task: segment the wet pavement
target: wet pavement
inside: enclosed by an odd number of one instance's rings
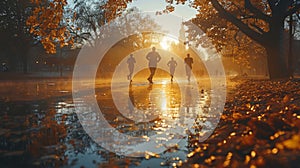
[[[0,92],[0,167],[84,167],[126,166],[132,167],[163,166],[182,165],[187,159],[187,155],[193,150],[189,144],[189,135],[181,136],[179,142],[167,147],[163,153],[147,153],[140,157],[129,157],[117,155],[103,148],[92,139],[83,128],[75,111],[75,107],[72,95],[72,86],[70,80],[48,79],[50,80],[12,81],[2,81]],[[183,117],[193,120],[196,124],[192,124],[191,133],[200,132],[199,123],[204,119],[210,104],[211,91],[208,84],[201,85],[197,88],[187,82],[179,86],[177,82],[171,83],[165,80],[160,80],[151,85],[145,82],[134,82],[130,85],[127,84],[120,86],[112,94],[110,83],[96,83],[95,90],[95,96],[102,113],[109,124],[120,132],[130,136],[147,138],[156,135],[173,126],[171,123],[175,120],[179,120],[179,124],[175,126],[187,132],[186,127],[180,119]],[[128,106],[128,100],[122,100],[118,102],[120,107],[129,107],[121,114],[115,104],[113,94],[121,95],[125,93],[129,96],[129,99],[133,106]],[[150,120],[144,121],[136,121],[141,116],[145,116]],[[193,93],[197,93],[197,99],[193,98]],[[139,115],[141,111],[144,115]]]

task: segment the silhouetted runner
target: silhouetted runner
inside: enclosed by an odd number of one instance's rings
[[[173,82],[174,72],[175,74],[175,69],[177,65],[177,63],[172,56],[171,59],[167,64],[170,69],[171,82]]]
[[[153,82],[152,80],[156,70],[157,64],[161,59],[161,57],[157,51],[156,53],[156,48],[154,47],[152,47],[152,51],[147,54],[146,57],[146,58],[149,62],[148,67],[149,65],[150,75],[147,79],[150,83],[154,83]]]
[[[131,54],[127,61],[129,71],[129,75],[127,75],[127,79],[131,81],[130,82],[132,81],[132,76],[134,69],[134,65],[136,62],[135,57],[134,59],[133,54]]]
[[[186,64],[185,69],[186,67],[186,75],[188,79],[188,81],[190,81],[191,71],[192,70],[193,58],[190,57],[190,54],[187,54],[187,56],[184,60],[185,64]]]

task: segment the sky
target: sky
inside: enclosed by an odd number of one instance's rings
[[[165,8],[167,4],[165,1],[166,0],[134,0],[133,2],[129,4],[129,7],[136,7],[142,11],[150,11],[154,12],[159,11],[165,9]],[[188,19],[190,19],[195,16],[196,12],[197,14],[196,10],[190,7],[186,4],[187,5],[180,5],[176,6],[175,11],[171,14]]]
[[[169,44],[172,42],[178,42],[179,37],[179,33],[182,23],[182,21],[187,21],[195,17],[198,12],[197,10],[193,8],[188,6],[188,2],[184,5],[181,4],[177,5],[173,5],[175,6],[175,10],[169,14],[157,15],[155,15],[156,12],[165,10],[168,3],[167,4],[165,0],[133,0],[132,2],[128,4],[128,9],[133,8],[137,8],[139,11],[144,12],[151,16],[157,23],[161,27],[163,32],[167,32],[165,34],[166,36],[164,40],[165,41],[161,42],[161,48],[167,49]],[[68,0],[69,6],[73,4],[74,0]],[[205,55],[209,54],[201,48],[201,52],[207,53],[203,55]],[[207,57],[203,58],[206,59]]]
[[[174,19],[170,21],[170,17],[166,16],[167,15],[171,15],[169,14],[165,14],[161,16],[154,16],[154,18],[158,20],[159,24],[162,24],[163,29],[173,35],[179,36],[179,32],[181,25],[181,20],[185,21],[190,19],[194,17],[197,13],[196,9],[189,7],[187,3],[185,5],[179,4],[181,5],[175,5],[175,11],[171,13],[171,14],[179,18],[175,20]],[[128,8],[132,8],[134,7],[138,8],[141,12],[151,12],[155,13],[155,12],[164,10],[167,5],[169,5],[164,1],[166,0],[133,0],[133,2],[128,4]],[[68,4],[73,7],[74,1],[74,0],[68,0]]]
[[[162,27],[172,34],[177,36],[178,38],[179,34],[179,32],[181,25],[181,21],[183,20],[184,21],[188,20],[192,18],[196,15],[197,11],[193,8],[189,7],[186,3],[185,5],[179,5],[175,6],[175,11],[170,14],[174,15],[180,19],[171,20],[167,20],[171,18],[167,16],[168,14],[161,15],[163,16],[155,16],[155,20],[156,18],[160,24],[163,24]],[[155,12],[164,10],[167,5],[168,4],[164,1],[166,0],[135,0],[127,6],[130,7],[128,8],[134,7],[138,8],[140,11],[145,12]]]

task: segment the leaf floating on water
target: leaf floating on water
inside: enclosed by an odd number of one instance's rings
[[[282,101],[284,103],[288,103],[290,100],[290,96],[289,95],[285,95]]]
[[[188,155],[187,153],[187,157],[189,157],[189,158],[195,155],[195,152],[194,151],[190,152]]]
[[[280,151],[276,148],[273,148],[272,150],[272,154],[276,154]]]
[[[44,156],[39,159],[43,160],[47,160],[51,159],[55,160],[59,160],[59,156],[55,155],[46,155],[48,156]]]
[[[246,155],[245,158],[245,162],[243,163],[248,164],[251,159],[252,158],[248,155]]]
[[[253,159],[256,155],[256,152],[255,151],[251,151],[251,156]]]
[[[146,150],[145,157],[147,159],[151,158],[149,157],[154,157],[158,158],[161,156],[159,154],[147,151]]]
[[[198,164],[193,164],[193,168],[200,168],[200,165]]]
[[[280,144],[287,148],[290,149],[298,149],[299,151],[300,147],[300,135],[296,135],[292,136],[292,138],[284,141]],[[279,144],[278,146],[280,146]]]

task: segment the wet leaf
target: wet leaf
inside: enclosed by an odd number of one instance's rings
[[[291,139],[286,140],[282,142],[282,145],[289,149],[300,149],[300,135],[293,135]]]

